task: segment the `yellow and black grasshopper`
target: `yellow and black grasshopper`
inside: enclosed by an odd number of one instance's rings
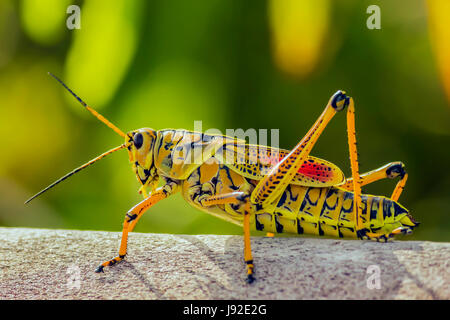
[[[57,80],[91,113],[125,139],[125,143],[106,152],[64,176],[25,202],[28,202],[70,176],[111,153],[124,148],[128,150],[129,160],[141,186],[140,191],[145,199],[129,210],[125,217],[118,256],[99,265],[95,272],[103,272],[104,268],[122,261],[127,253],[127,237],[143,214],[156,203],[180,191],[185,200],[194,207],[243,227],[244,239],[244,258],[247,268],[247,281],[252,283],[254,268],[250,244],[250,230],[257,230],[275,233],[310,234],[375,240],[385,242],[398,233],[409,234],[418,224],[403,206],[397,202],[407,180],[404,165],[400,162],[394,162],[360,176],[356,145],[354,107],[353,99],[341,91],[336,92],[330,99],[321,115],[303,138],[291,151],[249,144],[242,140],[222,135],[209,135],[192,131],[167,129],[158,131],[147,128],[135,130],[126,134],[87,105],[60,80],[51,74]],[[326,126],[335,114],[347,107],[347,126],[352,178],[346,180],[340,168],[330,162],[310,156],[311,150]],[[400,177],[391,197],[387,197],[361,194],[361,187],[380,179]]]

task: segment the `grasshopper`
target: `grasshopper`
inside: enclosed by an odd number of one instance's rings
[[[95,271],[104,273],[104,268],[117,264],[126,257],[128,235],[145,212],[158,202],[180,191],[187,203],[198,209],[241,226],[244,234],[244,259],[246,266],[246,280],[249,284],[255,280],[250,238],[250,232],[254,229],[272,234],[277,233],[306,234],[376,240],[384,243],[399,234],[409,234],[419,224],[398,201],[408,177],[403,162],[393,162],[372,171],[360,175],[355,132],[355,111],[353,99],[341,90],[332,95],[322,113],[307,133],[292,150],[287,150],[248,144],[242,140],[222,135],[212,135],[186,130],[163,129],[158,131],[148,128],[144,128],[124,133],[113,124],[86,104],[59,79],[51,74],[59,82],[89,111],[123,138],[125,143],[104,153],[62,177],[29,199],[27,203],[52,187],[95,162],[118,150],[127,149],[132,168],[141,186],[139,191],[145,199],[128,211],[124,219],[121,241],[118,256],[99,265]],[[347,107],[347,127],[351,172],[352,177],[347,179],[337,166],[325,160],[310,156],[310,152],[323,131],[334,115]],[[400,178],[391,196],[387,197],[362,194],[360,187],[385,178]]]

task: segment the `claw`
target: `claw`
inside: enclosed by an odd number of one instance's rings
[[[246,281],[249,285],[250,284],[252,283],[256,280],[252,274],[249,274],[246,279]]]
[[[104,267],[105,266],[101,265],[97,267],[95,271],[97,273],[104,273]]]

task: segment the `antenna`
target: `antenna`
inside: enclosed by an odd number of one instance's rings
[[[76,173],[89,166],[95,162],[101,159],[114,152],[124,148],[128,146],[125,144],[123,144],[110,150],[100,155],[72,171],[60,178],[56,181],[33,196],[27,200],[26,200],[24,204],[26,204],[45,192]]]
[[[96,111],[90,107],[79,97],[61,80],[49,71],[48,74],[58,81],[61,85],[71,93],[80,103],[98,119],[112,129],[117,133],[124,138],[127,136],[118,128],[108,120]]]

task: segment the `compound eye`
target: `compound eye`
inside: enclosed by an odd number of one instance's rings
[[[135,145],[136,149],[139,149],[141,146],[142,148],[143,142],[143,137],[141,133],[136,133],[133,137],[134,147]]]

